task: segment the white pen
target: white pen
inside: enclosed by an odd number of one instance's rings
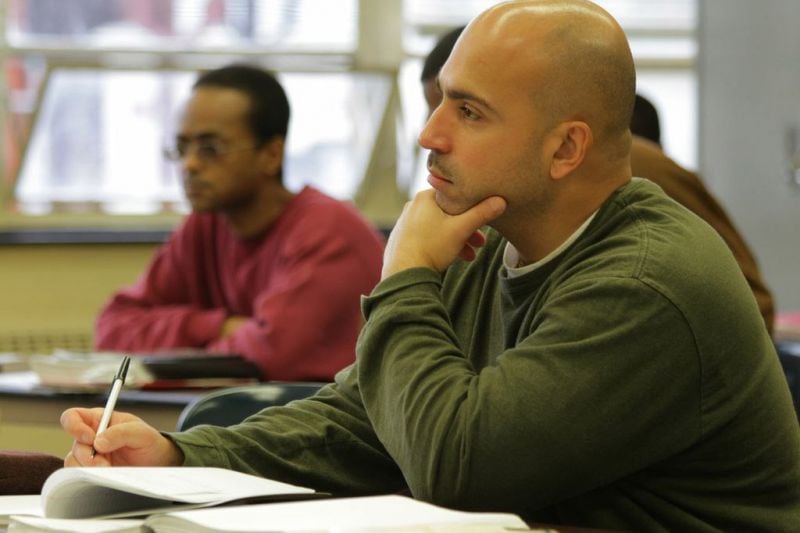
[[[113,380],[110,392],[99,424],[96,433],[95,439],[104,431],[107,429],[110,419],[115,407],[119,393],[125,381],[130,362],[130,356],[125,356]],[[92,450],[91,457],[95,456],[97,452],[93,445]]]

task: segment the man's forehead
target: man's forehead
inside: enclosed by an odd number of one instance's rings
[[[244,105],[239,105],[227,98],[223,100],[218,99],[219,94],[214,92],[195,90],[180,112],[179,121],[182,130],[192,130],[215,133],[236,129],[249,129],[247,118],[248,107],[245,100]]]
[[[504,77],[505,73],[499,71],[497,63],[492,59],[481,53],[480,49],[473,46],[470,41],[463,42],[459,41],[442,67],[437,78],[437,83],[443,92],[454,90],[461,92],[467,92],[475,94],[487,98],[491,87],[497,76]]]

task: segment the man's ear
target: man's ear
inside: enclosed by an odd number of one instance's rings
[[[551,134],[554,148],[551,159],[550,174],[553,179],[560,179],[568,175],[582,163],[593,141],[591,128],[585,122],[579,121],[562,122]]]
[[[284,150],[284,138],[276,135],[264,143],[259,149],[259,164],[264,172],[271,176],[277,175],[281,169],[283,164]]]

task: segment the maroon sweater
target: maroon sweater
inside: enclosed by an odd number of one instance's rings
[[[106,350],[147,351],[178,348],[199,348],[240,353],[257,364],[266,380],[331,380],[336,372],[354,360],[354,347],[361,324],[360,296],[369,293],[380,277],[383,243],[378,233],[350,206],[307,186],[293,199],[267,232],[253,239],[239,240],[219,214],[191,214],[156,254],[144,275],[133,286],[117,292],[99,313],[96,330],[96,348]],[[243,315],[252,318],[227,339],[218,338],[226,316]]]

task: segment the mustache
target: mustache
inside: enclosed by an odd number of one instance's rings
[[[184,175],[182,178],[182,183],[184,186],[203,187],[207,186],[206,182],[198,177],[193,175]]]
[[[449,180],[452,174],[450,170],[446,165],[442,163],[440,154],[432,151],[428,154],[427,161],[427,166],[428,170]]]

